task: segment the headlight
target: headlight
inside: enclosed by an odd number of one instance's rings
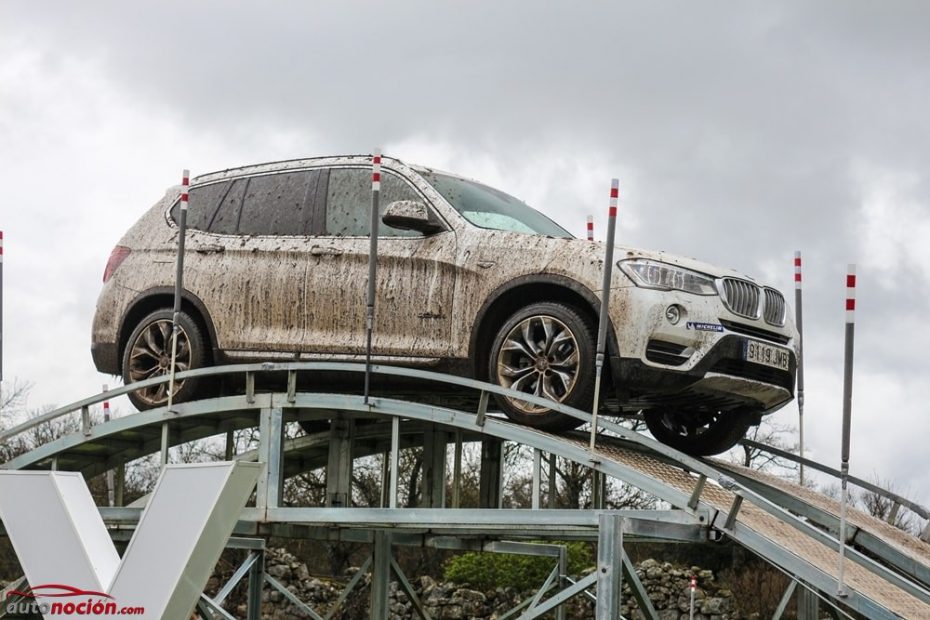
[[[631,259],[617,262],[618,266],[637,286],[663,290],[679,290],[699,295],[716,295],[717,291],[715,286],[714,279],[706,275],[669,264],[645,259]]]

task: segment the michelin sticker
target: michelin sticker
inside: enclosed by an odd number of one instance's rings
[[[687,322],[687,329],[693,329],[698,331],[724,332],[724,327],[720,324],[707,323],[699,322]]]

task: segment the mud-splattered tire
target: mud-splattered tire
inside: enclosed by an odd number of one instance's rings
[[[591,319],[572,306],[551,302],[538,302],[530,305],[516,312],[499,329],[494,339],[489,358],[489,381],[507,388],[550,399],[578,409],[589,410],[593,402],[595,353],[594,328]],[[549,431],[567,430],[582,425],[581,421],[544,407],[496,395],[497,402],[508,417],[521,424]]]
[[[652,435],[660,442],[693,456],[709,456],[719,454],[732,448],[741,440],[757,418],[752,413],[743,411],[727,412],[688,412],[664,410],[651,410],[644,412],[645,422]]]
[[[140,321],[128,338],[122,359],[122,377],[125,385],[155,377],[169,374],[171,355],[172,309],[161,309],[150,314]],[[180,328],[177,347],[176,372],[203,367],[206,362],[206,341],[200,328],[188,314],[181,312],[178,319]],[[168,382],[157,386],[148,387],[128,394],[129,399],[137,409],[144,410],[166,405],[168,400]],[[174,403],[195,399],[202,382],[195,378],[175,382]]]

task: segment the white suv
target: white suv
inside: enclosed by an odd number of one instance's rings
[[[577,239],[540,213],[503,192],[458,176],[383,158],[377,311],[374,332],[374,360],[463,374],[588,410],[593,398],[596,326],[605,246]],[[368,253],[371,159],[367,155],[296,160],[231,169],[198,177],[191,186],[179,368],[248,360],[361,360],[365,348],[364,325]],[[611,292],[605,406],[615,414],[642,412],[657,439],[694,454],[713,454],[730,448],[764,415],[793,399],[797,338],[782,294],[743,275],[675,255],[618,247]],[[176,220],[180,187],[173,187],[126,234],[110,255],[93,325],[92,352],[98,370],[121,375],[127,383],[166,373],[178,228]],[[517,400],[499,399],[500,408],[515,421],[549,430],[574,427],[576,420]],[[140,409],[161,406],[166,402],[165,386],[134,392],[131,399]],[[190,378],[177,386],[176,400],[191,399],[202,386]]]

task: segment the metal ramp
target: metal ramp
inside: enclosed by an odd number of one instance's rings
[[[351,459],[404,446],[429,445],[435,430],[460,441],[511,441],[573,461],[644,490],[670,505],[672,510],[625,513],[622,528],[626,535],[653,539],[704,540],[723,534],[748,548],[821,595],[870,618],[930,618],[930,545],[865,515],[852,513],[847,552],[847,597],[836,598],[839,541],[836,536],[836,502],[790,483],[719,461],[694,459],[608,420],[598,419],[599,437],[596,452],[589,452],[586,433],[556,435],[518,426],[488,414],[489,396],[498,392],[552,407],[552,403],[472,380],[407,369],[376,366],[373,371],[383,376],[436,382],[475,394],[478,405],[474,412],[388,398],[372,398],[369,405],[358,395],[299,392],[296,374],[320,372],[363,373],[362,364],[292,363],[208,367],[178,376],[242,375],[246,393],[175,405],[173,412],[158,408],[91,426],[88,408],[106,399],[135,389],[140,385],[120,388],[56,410],[0,434],[3,442],[41,423],[80,413],[82,429],[0,465],[7,469],[59,468],[94,476],[134,459],[194,440],[251,427],[260,428],[259,451],[239,458],[256,458],[269,463],[267,479],[260,482],[256,506],[243,511],[237,532],[243,535],[324,535],[335,539],[377,542],[378,532],[390,528],[396,537],[394,544],[440,544],[443,537],[579,538],[597,539],[598,520],[606,511],[567,511],[434,508],[422,509],[281,507],[279,499],[282,479],[327,464],[331,449],[327,439],[310,435],[285,443],[281,431],[285,422],[350,418],[373,418],[350,446]],[[264,374],[287,375],[287,390],[271,393],[255,392],[256,378]],[[132,508],[100,509],[111,524],[131,528],[140,510]],[[590,422],[590,414],[556,405],[562,413]]]

